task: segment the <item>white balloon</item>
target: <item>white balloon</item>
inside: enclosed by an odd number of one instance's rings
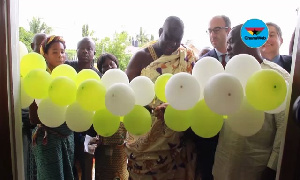
[[[260,70],[261,70],[261,67],[259,63],[252,55],[244,54],[240,54],[232,57],[228,63],[227,63],[225,68],[225,72],[231,74],[237,78],[241,83],[243,88],[245,89],[245,88],[247,81],[251,75]]]
[[[23,42],[19,41],[19,53],[20,61],[24,55],[28,54],[28,51],[26,46]]]
[[[198,102],[200,95],[200,86],[198,82],[194,76],[185,72],[181,72],[172,76],[169,80],[166,85],[165,92],[167,101],[174,109],[181,110],[187,110],[192,108]]]
[[[113,114],[119,116],[123,116],[130,112],[134,107],[135,103],[135,97],[134,92],[130,86],[126,84],[122,83],[115,83],[117,84],[113,84],[107,91],[105,97],[105,103],[107,110],[108,110]]]
[[[44,99],[34,99],[34,100],[37,105],[38,107],[40,103],[40,102]]]
[[[243,98],[243,89],[241,84],[239,80],[235,77],[230,74],[226,73],[220,73],[210,78],[206,85],[204,89],[204,99],[208,107],[217,114],[224,115],[232,114],[238,111],[241,105]]]
[[[200,85],[201,90],[200,91],[200,99],[203,99],[203,91],[207,81],[213,76],[220,73],[224,72],[224,69],[221,63],[216,58],[210,57],[204,57],[196,62],[194,66],[192,71],[192,75],[196,78]]]
[[[88,111],[84,110],[78,102],[75,102],[67,107],[65,117],[66,123],[69,128],[73,131],[78,132],[82,132],[88,130],[91,126],[93,122],[94,111]]]
[[[61,125],[65,122],[65,114],[67,106],[60,106],[55,104],[48,98],[44,99],[42,99],[38,107],[38,116],[41,122],[45,125],[49,127],[57,127]]]
[[[33,103],[34,99],[35,98],[33,98],[26,93],[24,88],[23,85],[23,78],[21,78],[21,83],[20,81],[21,87],[20,85],[21,93],[21,108],[26,108],[28,107]]]
[[[128,85],[129,84],[129,80],[126,74],[126,73],[119,69],[109,69],[109,70],[105,72],[106,73],[102,76],[101,80],[106,88],[107,89],[111,88],[109,87],[116,83],[123,83]]]
[[[154,84],[148,77],[144,76],[136,76],[129,84],[132,89],[133,89],[135,96],[135,104],[138,105],[144,106],[150,103],[154,98],[155,97]]]
[[[267,111],[264,112],[271,114],[275,114],[285,110],[286,109],[286,105],[288,96],[289,92],[288,94],[289,83],[286,81],[285,80],[286,83],[287,91],[285,99],[283,103],[275,109]]]
[[[225,123],[228,123],[232,130],[237,133],[243,136],[251,136],[257,133],[262,127],[264,123],[264,117],[265,119],[264,113],[263,111],[257,110],[251,106],[248,102],[246,97],[243,97],[243,102],[239,111],[231,115],[228,115],[228,119],[225,120]]]

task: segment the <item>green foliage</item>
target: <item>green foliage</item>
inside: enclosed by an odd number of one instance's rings
[[[65,51],[67,55],[67,60],[75,60],[77,58],[77,54],[76,50],[72,49],[66,49],[66,51]]]
[[[82,37],[84,37],[93,36],[94,32],[94,31],[89,32],[89,25],[88,24],[84,24],[82,27]]]
[[[98,38],[94,37],[95,30],[94,32],[93,29],[90,33],[89,29],[89,25],[88,24],[84,24],[82,27],[82,37],[91,37],[95,42],[98,41]]]
[[[19,40],[25,44],[28,50],[28,52],[32,52],[31,45],[30,45],[32,41],[35,34],[38,33],[43,33],[50,34],[53,29],[50,27],[46,25],[46,23],[41,21],[41,18],[37,17],[33,17],[33,19],[29,22],[30,30],[30,31],[25,30],[23,27],[19,27]]]
[[[32,52],[31,45],[32,40],[34,35],[32,32],[28,31],[26,31],[23,27],[19,27],[19,40],[25,44],[27,48],[28,52]]]
[[[154,41],[154,36],[155,35],[151,34],[151,38],[150,41]]]
[[[46,23],[41,21],[41,18],[37,17],[33,17],[33,19],[29,22],[30,30],[33,34],[40,33],[44,33],[49,34],[53,31],[52,27],[47,26]]]
[[[125,53],[125,51],[126,47],[130,45],[129,37],[127,32],[123,32],[119,33],[115,33],[113,37],[113,39],[111,39],[108,37],[106,37],[103,39],[98,43],[96,43],[96,55],[97,59],[102,53],[110,53],[116,56],[119,62],[120,68],[121,70],[125,70],[129,61],[131,57],[131,55]]]
[[[136,39],[138,40],[139,46],[140,47],[142,47],[149,42],[150,42],[150,41],[148,37],[149,35],[144,32],[146,31],[143,31],[142,27],[140,27],[140,31],[139,34],[136,35]],[[151,35],[151,40],[155,38],[153,37],[155,36]]]

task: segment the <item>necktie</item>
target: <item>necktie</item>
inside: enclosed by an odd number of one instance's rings
[[[222,59],[221,64],[222,64],[225,69],[226,63],[225,58],[226,60],[226,54],[223,54],[221,55]]]

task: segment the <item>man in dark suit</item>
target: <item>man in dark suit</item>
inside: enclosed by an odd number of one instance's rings
[[[211,43],[214,48],[204,55],[199,59],[201,62],[201,58],[209,56],[217,59],[221,62],[224,67],[229,60],[229,56],[227,54],[227,43],[226,39],[231,29],[231,21],[227,16],[221,15],[220,16],[216,16],[211,19],[209,23],[209,27],[207,33],[209,34]],[[201,138],[194,134],[195,145],[196,143],[197,156],[196,175],[197,179],[200,176],[202,180],[213,180],[212,169],[214,161],[214,158],[219,135],[217,135],[211,138]]]
[[[283,41],[281,28],[276,24],[271,22],[266,23],[266,24],[269,30],[269,37],[267,41],[264,45],[260,47],[260,50],[262,57],[279,65],[284,68],[284,69],[290,73],[292,60],[292,57],[288,55],[279,55],[279,49]]]
[[[211,43],[214,48],[200,58],[206,57],[208,56],[213,57],[217,59],[225,66],[229,59],[228,55],[226,53],[226,40],[227,36],[231,29],[231,22],[229,18],[227,16],[223,15],[219,15],[212,18],[209,23],[209,27],[207,31],[208,35],[209,33],[210,41]]]

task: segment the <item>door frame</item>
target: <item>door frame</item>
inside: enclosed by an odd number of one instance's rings
[[[16,50],[18,49],[19,35],[18,29],[19,23],[19,0],[0,0],[0,47],[1,51],[0,56],[0,82],[1,86],[0,91],[0,110],[1,114],[0,123],[0,138],[2,145],[0,149],[0,174],[1,179],[9,179],[24,180],[24,166],[22,140],[22,127],[20,97],[20,83],[19,54]],[[279,167],[277,173],[277,179],[286,180],[300,178],[300,127],[295,122],[290,108],[288,117],[287,122],[287,132],[282,146]],[[291,107],[297,94],[293,93],[290,101]],[[295,54],[294,52],[292,68],[295,66]],[[298,18],[298,30],[299,32],[300,19],[300,15]],[[295,72],[292,70],[291,78]],[[300,53],[299,47],[297,52]],[[298,132],[298,135],[293,133]]]
[[[23,151],[22,138],[22,123],[21,116],[20,93],[20,84],[19,53],[15,51],[20,48],[18,47],[19,37],[18,31],[19,21],[19,7],[18,0],[0,0],[0,47],[1,51],[0,56],[0,82],[1,86],[0,91],[0,110],[1,114],[0,123],[0,141],[2,145],[0,149],[0,179],[17,179],[24,180],[24,175]]]

